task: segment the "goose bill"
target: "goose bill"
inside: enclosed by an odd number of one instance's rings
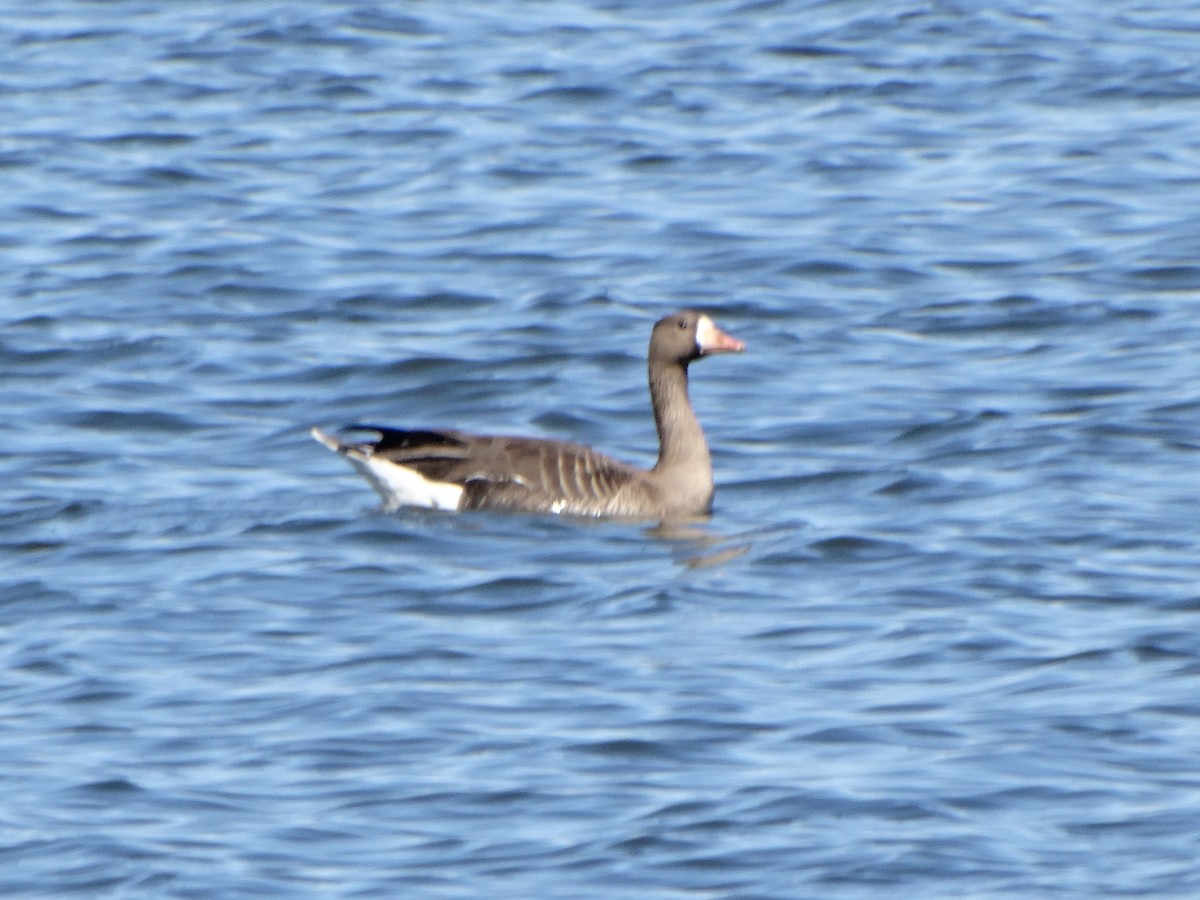
[[[724,332],[715,325],[707,315],[702,315],[698,320],[696,332],[696,338],[697,346],[701,353],[734,352],[741,352],[745,346],[744,342]]]

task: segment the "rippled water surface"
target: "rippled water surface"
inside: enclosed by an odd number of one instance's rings
[[[0,468],[0,893],[177,897],[829,897],[1194,896],[1200,892],[1200,262],[1200,7],[1193,3],[687,3],[64,2],[0,5],[0,407],[5,411]],[[696,365],[692,390],[719,472],[715,516],[689,534],[542,517],[380,512],[368,487],[306,432],[359,419],[580,439],[640,464],[655,455],[642,361],[651,320],[682,305],[707,308],[749,351]]]

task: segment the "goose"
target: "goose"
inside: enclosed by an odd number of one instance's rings
[[[710,451],[688,396],[688,364],[711,354],[743,351],[744,343],[719,329],[707,314],[685,309],[661,319],[653,326],[648,351],[649,390],[659,441],[658,461],[650,470],[636,467],[577,443],[538,438],[471,434],[456,430],[407,430],[367,424],[346,425],[336,437],[314,427],[310,433],[316,440],[347,459],[381,495],[389,512],[407,506],[456,511],[489,510],[662,521],[703,517],[711,512],[714,488]]]

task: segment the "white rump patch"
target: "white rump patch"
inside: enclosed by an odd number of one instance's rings
[[[451,483],[432,481],[414,470],[382,458],[368,457],[362,460],[353,454],[347,457],[372,485],[384,500],[389,509],[410,506],[441,510],[457,510],[463,491],[463,486]]]
[[[457,510],[464,488],[456,484],[429,480],[416,471],[383,458],[376,458],[370,455],[370,448],[364,450],[342,442],[313,427],[312,436],[321,443],[344,456],[366,479],[382,498],[390,511],[403,506],[410,506],[441,510]]]

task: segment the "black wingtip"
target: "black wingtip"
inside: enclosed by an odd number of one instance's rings
[[[432,430],[407,430],[365,423],[356,423],[341,427],[338,431],[343,434],[357,432],[370,432],[378,435],[373,442],[373,449],[377,452],[393,449],[408,449],[420,445],[443,446],[463,446],[463,440],[445,432]]]

